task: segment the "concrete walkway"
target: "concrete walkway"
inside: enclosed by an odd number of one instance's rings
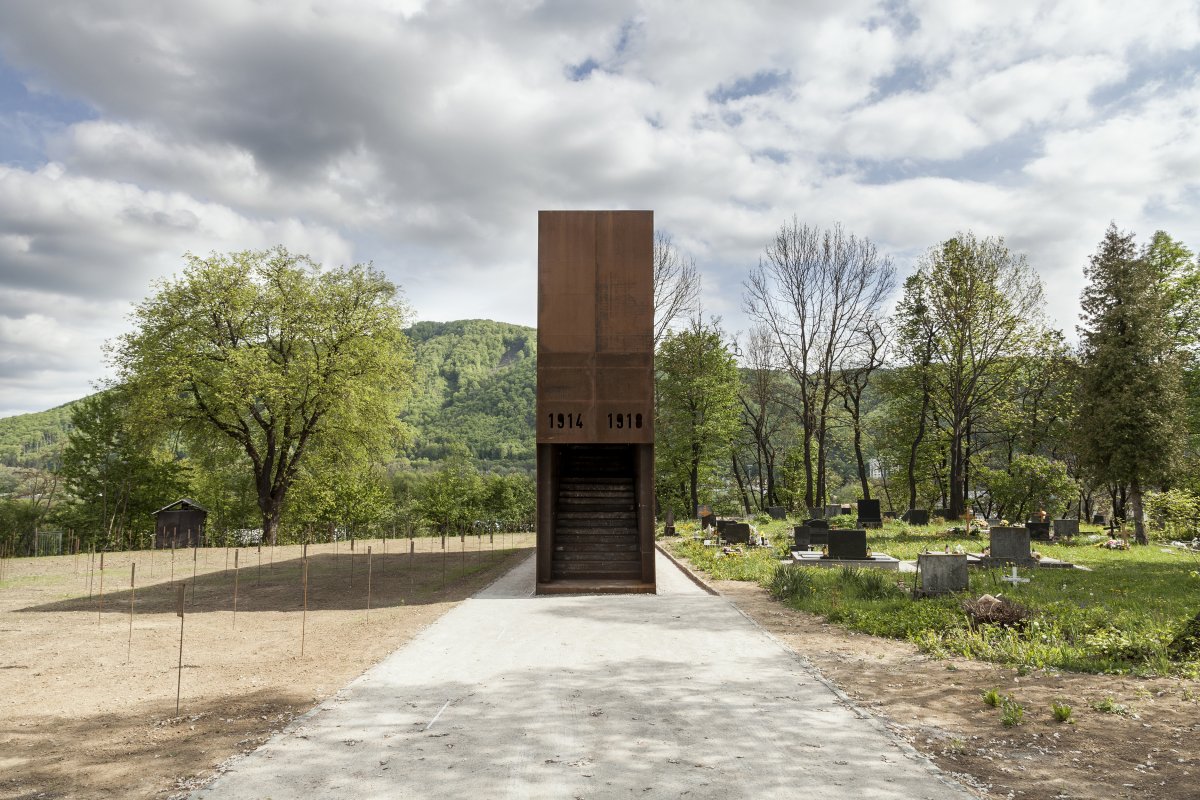
[[[849,706],[792,652],[757,627],[724,599],[704,593],[659,554],[659,595],[533,597],[533,558],[459,606],[279,736],[240,762],[193,798],[630,798],[827,798],[931,800],[972,797],[891,736],[876,720]]]

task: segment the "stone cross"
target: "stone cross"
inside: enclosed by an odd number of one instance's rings
[[[1015,587],[1016,585],[1030,582],[1030,578],[1023,578],[1018,576],[1017,567],[1013,565],[1011,575],[1001,577],[1000,580],[1011,583]]]

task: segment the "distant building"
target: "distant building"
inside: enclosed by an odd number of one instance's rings
[[[153,513],[156,518],[155,535],[156,548],[204,546],[205,542],[205,524],[208,510],[189,498],[183,498]]]

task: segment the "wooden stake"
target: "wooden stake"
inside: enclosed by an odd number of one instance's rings
[[[367,593],[367,598],[366,617],[368,623],[369,621],[369,613],[371,606],[372,574],[372,548],[368,545],[367,554],[368,560]]]
[[[104,552],[102,551],[100,555],[99,574],[99,593],[98,616],[98,626],[100,623],[103,607],[103,588],[104,566]]]
[[[257,548],[257,574],[256,583],[261,585],[261,555],[262,549],[261,538]]]
[[[174,584],[174,572],[176,549],[176,545],[177,543],[175,538],[172,538],[171,555],[171,567],[170,582]]]
[[[93,592],[94,569],[95,563],[95,551],[94,544],[92,544],[89,549],[90,550],[89,567],[88,594],[89,600],[92,596]]]
[[[302,618],[302,632],[300,654],[303,658],[305,645],[307,604],[308,582],[308,562],[306,554],[307,543],[305,546],[305,555],[302,562],[303,605]]]
[[[136,586],[135,580],[136,568],[136,563],[131,564],[130,594],[129,623],[129,635],[127,647],[127,664],[130,660],[132,639],[133,625],[135,610]]]
[[[236,616],[238,593],[238,576],[239,578],[238,562],[239,550],[234,550],[234,576],[233,599],[233,616],[232,618],[233,628],[236,629]]]
[[[195,597],[195,590],[197,579],[198,555],[198,548],[193,542],[193,579],[191,595],[191,602],[194,603]]]
[[[177,585],[176,602],[176,612],[181,621],[178,665],[177,690],[177,696],[175,716],[179,717],[181,686],[184,620],[185,608],[185,596],[186,586],[182,584]]]

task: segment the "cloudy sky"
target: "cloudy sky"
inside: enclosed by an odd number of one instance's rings
[[[609,0],[436,1],[8,0],[0,4],[0,416],[45,408],[82,396],[105,371],[101,344],[127,327],[127,313],[155,279],[180,269],[182,254],[284,245],[330,264],[372,261],[401,284],[419,319],[484,317],[532,325],[535,318],[536,210],[543,208],[646,208],[702,268],[705,308],[742,329],[741,282],[773,232],[792,215],[819,226],[840,222],[894,256],[904,274],[923,250],[961,229],[1005,236],[1043,276],[1053,319],[1070,332],[1075,325],[1083,265],[1111,220],[1145,238],[1158,228],[1200,248],[1200,0],[1010,2],[817,0],[691,4]]]

